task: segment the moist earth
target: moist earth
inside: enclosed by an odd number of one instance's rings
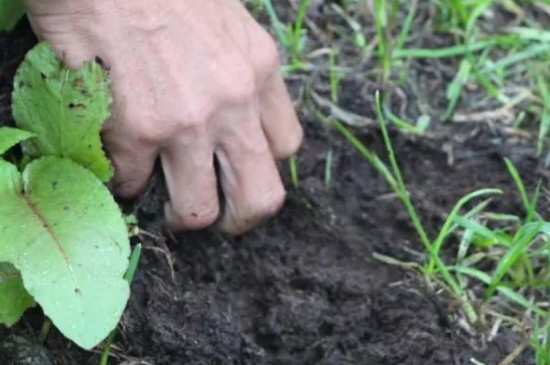
[[[484,336],[467,333],[458,323],[458,308],[455,302],[427,283],[417,272],[381,263],[373,258],[374,252],[410,262],[422,259],[423,249],[402,205],[378,173],[334,130],[324,125],[305,106],[299,108],[307,137],[298,156],[300,181],[297,189],[291,185],[286,164],[280,164],[289,191],[287,202],[280,214],[253,231],[240,237],[227,237],[213,230],[173,235],[163,229],[162,208],[166,193],[160,172],[155,175],[146,194],[137,201],[121,203],[130,211],[138,215],[142,231],[138,241],[143,243],[144,251],[132,288],[132,295],[118,331],[110,364],[282,364],[352,364],[387,365],[471,364],[472,357],[486,364],[498,364],[522,342],[522,335],[504,328],[491,343]],[[521,213],[521,205],[503,162],[504,157],[511,158],[525,178],[528,188],[547,176],[532,148],[532,142],[480,124],[472,127],[450,125],[419,137],[391,132],[396,151],[410,193],[432,237],[455,202],[465,194],[482,187],[500,187],[507,193],[490,207],[503,212]],[[43,321],[40,309],[34,309],[13,329],[0,329],[0,364],[98,364],[100,353],[81,351],[53,329],[44,344],[36,341]],[[27,24],[22,24],[14,36],[0,36],[0,113],[3,122],[10,123],[9,101],[14,70],[34,41]],[[385,153],[379,130],[372,126],[355,130],[361,141],[384,157]],[[370,101],[350,89],[342,88],[343,107],[372,109]],[[518,365],[534,364],[532,354],[526,351],[514,362]],[[331,178],[327,180],[327,154],[332,151]]]

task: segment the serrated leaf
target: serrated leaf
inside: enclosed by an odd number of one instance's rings
[[[4,154],[6,151],[17,144],[34,136],[34,134],[30,132],[14,128],[6,127],[0,127],[0,155]]]
[[[22,0],[0,0],[0,31],[12,31],[25,13],[25,8],[24,4]]]
[[[18,322],[25,310],[35,305],[33,298],[28,294],[23,285],[20,274],[18,272],[12,265],[5,263],[0,263],[0,324],[11,326]]]
[[[111,99],[108,74],[97,62],[89,62],[77,70],[71,70],[58,60],[54,51],[50,44],[44,42],[39,44],[29,52],[17,72],[14,83],[13,102],[13,112],[17,125],[21,128],[35,133],[38,137],[27,144],[27,152],[33,156],[53,156],[70,159],[90,170],[102,181],[108,181],[112,175],[112,168],[102,149],[100,131],[103,123],[110,115],[109,108]]]
[[[13,165],[0,160],[0,251],[0,262],[10,262],[20,271],[25,287],[64,335],[86,349],[94,347],[114,329],[119,321],[129,295],[129,285],[123,278],[127,268],[130,249],[126,228],[122,215],[108,190],[92,173],[67,159],[47,157],[32,161],[21,175]]]

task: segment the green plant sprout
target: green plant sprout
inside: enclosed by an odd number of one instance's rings
[[[288,54],[290,60],[290,64],[286,66],[283,66],[283,70],[302,70],[306,68],[306,64],[304,62],[304,52],[306,47],[307,35],[307,31],[304,27],[304,23],[307,10],[310,4],[311,0],[300,0],[299,6],[296,15],[295,22],[288,25],[287,26],[283,25],[278,16],[271,0],[262,0],[264,7],[267,12],[278,39],[285,48]]]
[[[390,38],[390,33],[388,15],[388,5],[386,0],[374,0],[374,17],[376,32],[378,43],[378,55],[382,69],[382,78],[385,83],[388,80],[391,69],[392,46]]]
[[[540,315],[535,321],[531,341],[531,345],[534,350],[535,354],[535,360],[537,365],[550,365],[550,319],[547,315],[546,324],[543,326],[540,325]]]
[[[336,60],[338,52],[338,49],[331,49],[329,57],[329,77],[330,91],[331,101],[336,104],[338,103],[339,99],[339,88],[343,77],[343,73],[337,69],[337,64]]]
[[[505,164],[516,186],[525,210],[524,218],[512,215],[496,214],[485,214],[486,223],[482,225],[472,217],[467,219],[457,217],[456,222],[469,232],[468,239],[461,242],[460,252],[464,253],[470,250],[467,246],[474,248],[474,253],[467,257],[459,258],[457,266],[452,270],[476,279],[486,284],[485,303],[494,300],[494,291],[502,292],[510,299],[535,315],[533,322],[531,334],[531,345],[534,352],[537,365],[550,365],[550,310],[542,308],[520,294],[521,291],[528,291],[531,295],[540,289],[539,295],[547,299],[550,294],[548,283],[548,274],[550,270],[550,224],[542,219],[536,210],[540,195],[540,183],[530,197],[519,173],[510,160],[506,159]],[[491,276],[473,267],[476,264],[483,261],[492,261],[496,265]],[[488,228],[491,222],[495,222],[498,226],[506,228],[494,229]],[[546,261],[546,268],[535,270],[535,267],[541,267],[540,261]]]
[[[123,278],[129,263],[130,247],[126,223],[118,206],[104,183],[112,176],[112,168],[103,151],[99,134],[103,122],[108,118],[111,99],[108,73],[98,64],[91,61],[78,70],[71,70],[58,60],[50,43],[40,43],[28,53],[16,74],[12,99],[13,114],[18,128],[0,128],[0,137],[0,167],[0,323],[10,326],[14,324],[27,308],[37,303],[60,331],[82,348],[91,349],[105,339],[118,324],[129,296],[129,283]],[[8,149],[21,143],[25,157],[19,159],[6,153]]]

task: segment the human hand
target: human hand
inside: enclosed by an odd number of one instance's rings
[[[155,160],[160,157],[170,195],[166,211],[167,219],[173,229],[199,229],[213,224],[220,215],[217,178],[225,198],[225,208],[219,221],[221,228],[228,233],[241,233],[277,211],[284,201],[285,193],[275,162],[275,158],[285,158],[297,151],[302,138],[302,131],[281,75],[276,47],[272,39],[254,20],[238,0],[138,0],[116,1],[94,0],[25,0],[31,24],[38,36],[51,42],[58,53],[71,67],[78,67],[85,61],[99,57],[110,69],[113,99],[112,115],[105,125],[103,137],[106,148],[115,167],[115,185],[117,193],[126,197],[134,196],[143,191],[152,172]],[[219,176],[215,170],[215,159],[219,165]]]

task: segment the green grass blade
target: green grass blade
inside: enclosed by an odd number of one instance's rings
[[[446,265],[436,253],[432,244],[427,235],[408,193],[400,170],[386,125],[386,122],[382,110],[380,96],[378,91],[375,98],[376,102],[376,111],[390,163],[397,185],[396,192],[405,206],[416,230],[419,236],[435,265],[443,277],[446,283],[451,289],[456,297],[461,300],[464,310],[467,315],[470,322],[477,323],[477,317],[476,313],[468,299],[466,294],[452,275]]]
[[[271,0],[261,0],[265,8],[271,23],[276,33],[279,40],[283,45],[287,43],[285,34],[284,27],[278,17],[274,8],[273,4]]]
[[[464,26],[467,23],[468,19],[468,15],[464,6],[463,1],[464,0],[451,0],[451,4],[452,4],[459,15],[460,19]]]
[[[510,32],[519,36],[522,40],[529,41],[534,41],[542,43],[550,43],[550,31],[545,30],[541,29],[522,27],[510,27]]]
[[[536,235],[540,232],[541,225],[537,223],[536,227],[531,228],[526,225],[518,233],[518,238],[514,244],[499,261],[497,267],[494,272],[490,283],[486,293],[486,298],[490,298],[501,281],[511,268],[518,260],[524,252],[527,246],[531,244]]]
[[[374,0],[374,17],[376,32],[378,43],[378,54],[383,72],[383,80],[386,81],[391,68],[391,46],[387,31],[388,19],[386,0]]]
[[[139,244],[135,246],[130,259],[129,265],[124,277],[130,285],[132,283],[138,266],[142,251],[142,246],[143,245]],[[105,343],[105,344],[100,361],[100,365],[108,365],[111,347],[113,342],[116,335],[116,330],[113,330],[110,334]]]
[[[536,81],[541,97],[543,105],[543,109],[541,114],[541,118],[537,143],[537,151],[540,156],[544,147],[544,141],[550,129],[550,95],[547,82],[544,77],[541,73],[537,73],[535,77]]]
[[[288,161],[289,165],[290,175],[293,186],[297,189],[299,186],[299,180],[298,165],[297,158],[295,155],[290,157]]]
[[[522,179],[518,171],[515,166],[510,159],[506,158],[504,160],[507,168],[514,181],[519,192],[520,193],[521,199],[525,209],[528,210],[530,206],[530,202]]]
[[[413,224],[426,248],[429,248],[430,253],[434,253],[431,241],[428,237],[422,224],[410,199],[399,167],[397,161],[391,140],[386,126],[386,122],[382,111],[380,97],[380,93],[376,92],[376,111],[388,155],[390,161],[390,165],[393,171],[393,176],[395,177],[396,185],[395,191],[398,194],[405,205],[409,214],[413,220]]]
[[[333,122],[334,127],[347,139],[360,154],[368,160],[371,164],[385,179],[393,190],[397,190],[397,183],[394,177],[388,168],[380,158],[373,152],[366,148],[362,142],[351,132],[342,124],[336,121],[337,122]]]
[[[332,182],[333,159],[333,152],[331,148],[326,155],[326,160],[324,177],[325,187],[329,187]]]
[[[536,220],[541,220],[541,219],[536,210],[538,206],[538,202],[540,197],[541,183],[539,182],[536,187],[532,198],[528,207],[527,208],[527,214],[525,219],[525,223],[530,223]]]
[[[523,51],[515,53],[511,53],[510,56],[501,59],[496,62],[488,64],[488,65],[481,69],[481,73],[487,73],[492,72],[498,69],[503,69],[511,66],[518,63],[526,61],[530,59],[535,58],[543,54],[550,52],[550,42],[545,44],[535,44],[527,48]]]
[[[484,238],[493,242],[494,244],[499,243],[503,245],[508,247],[512,245],[512,238],[507,235],[505,235],[501,232],[498,233],[478,223],[461,216],[456,215],[454,219],[457,224],[466,229],[470,229],[476,234]]]
[[[129,263],[129,265],[124,277],[130,285],[133,281],[133,279],[138,266],[142,251],[142,246],[143,245],[140,244],[136,245],[132,253]]]
[[[448,106],[442,118],[443,122],[449,120],[453,113],[455,109],[462,94],[463,86],[467,83],[469,79],[472,66],[469,60],[463,59],[460,64],[459,69],[454,79],[449,85],[447,89],[447,98],[449,102]]]
[[[441,248],[444,241],[449,234],[451,230],[452,225],[455,221],[455,219],[458,215],[460,211],[467,203],[476,198],[487,195],[500,194],[504,193],[499,189],[480,189],[469,194],[463,197],[456,203],[451,212],[448,216],[443,226],[440,231],[438,236],[433,243],[433,248],[435,255],[439,256],[439,252]],[[430,261],[428,271],[433,272],[435,266],[435,262]]]
[[[460,45],[443,48],[436,48],[432,49],[426,48],[414,49],[416,48],[406,49],[396,49],[392,55],[394,59],[409,58],[448,58],[462,56],[470,52],[475,52],[485,50],[489,47],[496,46],[503,46],[508,45],[517,41],[518,37],[514,35],[506,35],[504,36],[497,36],[484,40],[470,43],[466,45]]]
[[[482,0],[475,5],[474,9],[469,12],[469,16],[467,18],[465,29],[466,37],[469,39],[472,35],[474,31],[474,28],[479,18],[494,1],[495,0]]]
[[[514,291],[509,288],[503,287],[498,287],[497,291],[508,299],[526,309],[538,314],[542,316],[546,316],[547,312],[538,306],[532,303],[522,295]],[[463,267],[451,267],[450,269],[458,273],[472,277],[488,285],[489,285],[491,281],[491,277],[487,274],[479,270],[473,268]]]
[[[294,28],[294,32],[295,32],[294,36],[297,40],[301,38],[303,33],[303,24],[306,16],[307,10],[311,2],[311,0],[301,0],[297,13]]]
[[[416,12],[418,4],[418,0],[411,0],[410,7],[400,33],[396,42],[395,49],[401,49],[404,45],[410,33],[410,32]]]

